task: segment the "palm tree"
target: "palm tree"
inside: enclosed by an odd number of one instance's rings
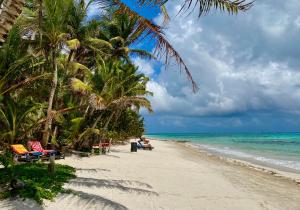
[[[88,102],[91,109],[90,115],[94,118],[93,122],[90,126],[86,127],[82,134],[75,140],[75,144],[80,143],[83,139],[84,136],[96,133],[99,135],[107,131],[109,125],[114,117],[116,121],[120,116],[122,111],[128,109],[144,107],[151,112],[152,110],[150,102],[144,97],[153,93],[146,91],[146,85],[149,79],[144,74],[137,74],[137,68],[130,64],[125,64],[121,61],[109,61],[111,62],[99,64],[97,68],[89,80],[84,82],[76,78],[72,78],[70,86],[75,93],[78,93],[85,97]],[[102,121],[100,130],[96,128],[101,119]]]
[[[103,8],[116,8],[117,13],[129,14],[131,18],[137,18],[138,29],[145,31],[147,35],[152,37],[156,43],[156,50],[157,54],[165,57],[165,63],[167,64],[170,57],[173,57],[180,66],[180,69],[184,70],[188,78],[192,84],[193,90],[197,90],[197,85],[192,76],[188,68],[179,54],[167,40],[163,34],[162,28],[156,25],[151,21],[145,18],[132,10],[125,4],[118,0],[92,0],[88,3],[97,2]],[[181,12],[192,10],[196,7],[198,7],[198,12],[200,16],[209,12],[211,8],[214,8],[226,11],[231,14],[248,10],[252,6],[252,2],[248,3],[244,0],[183,0]],[[25,0],[4,0],[1,5],[0,16],[0,41],[4,41],[5,37],[9,31],[22,10],[21,10]],[[137,4],[141,6],[145,6],[153,5],[160,6],[162,13],[165,15],[167,21],[168,17],[165,7],[164,7],[168,0],[137,0]],[[39,8],[39,19],[38,24],[41,28],[42,10],[43,0],[38,0]],[[62,0],[56,2],[61,5]],[[61,18],[63,18],[65,14],[61,14]],[[10,2],[7,5],[6,2]]]
[[[17,101],[11,98],[12,97],[7,97],[2,104],[0,102],[0,121],[1,129],[0,136],[1,144],[7,147],[12,144],[17,143],[16,141],[18,136],[25,132],[29,129],[31,129],[34,124],[39,120],[38,117],[42,107],[42,104],[32,103],[32,101],[26,100]]]
[[[52,128],[54,113],[53,108],[55,100],[54,99],[58,85],[62,85],[65,79],[64,77],[58,77],[59,69],[66,70],[60,75],[67,76],[77,72],[82,69],[89,71],[89,69],[75,60],[76,52],[80,47],[81,44],[78,38],[84,42],[85,38],[93,29],[89,24],[84,24],[84,19],[86,16],[86,9],[84,1],[78,1],[68,0],[64,1],[58,0],[44,0],[42,6],[42,16],[40,16],[40,1],[29,5],[24,10],[23,15],[19,21],[20,26],[23,28],[23,37],[25,37],[25,41],[29,42],[35,54],[39,55],[45,58],[45,62],[41,69],[42,72],[51,72],[52,76],[52,79],[50,91],[48,99],[47,118],[45,121],[43,140],[44,146],[48,141]],[[62,50],[70,50],[63,54],[62,55]]]
[[[33,73],[43,74],[48,71],[52,74],[51,88],[48,83],[44,82],[43,91],[39,91],[39,99],[48,100],[47,116],[45,121],[43,143],[47,143],[51,132],[55,110],[62,109],[67,109],[63,100],[66,95],[70,98],[73,104],[87,105],[84,115],[93,113],[93,109],[100,113],[105,112],[109,114],[103,127],[106,128],[112,119],[117,119],[119,114],[124,110],[133,107],[145,106],[151,110],[150,102],[144,97],[147,93],[145,86],[147,79],[141,75],[137,76],[136,69],[132,68],[129,55],[136,54],[147,57],[152,57],[150,53],[137,49],[132,49],[132,44],[144,36],[152,38],[156,44],[156,56],[162,56],[166,57],[165,64],[173,56],[187,74],[195,90],[197,86],[187,67],[176,50],[171,45],[164,35],[161,27],[133,11],[119,0],[92,0],[87,4],[82,0],[31,0],[23,10],[23,15],[18,20],[21,30],[18,36],[23,50],[19,52],[19,58],[25,58],[20,61],[11,55],[13,51],[5,50],[8,59],[4,62],[0,61],[0,70],[1,82],[5,81],[4,73],[16,60],[16,75],[22,75],[15,84],[22,84],[37,75]],[[4,41],[9,31],[16,21],[21,11],[20,7],[25,1],[5,0],[0,2],[1,6],[0,13],[0,39]],[[184,1],[182,13],[191,7],[187,2],[199,5],[199,15],[206,13],[213,7],[226,9],[231,13],[247,10],[251,5],[241,1],[217,0],[196,0],[192,1]],[[104,8],[114,12],[110,17],[102,17],[101,21],[93,20],[87,20],[87,9],[93,3],[98,3]],[[74,99],[70,93],[66,94],[63,88],[70,77],[74,77],[71,82],[74,88],[77,84],[85,85],[86,91],[83,95],[87,98]],[[154,4],[160,6],[166,17],[167,15],[164,5],[167,1],[163,0],[136,0],[141,5]],[[1,88],[7,95],[10,90],[11,85],[5,83]],[[95,84],[91,77],[95,78],[103,79],[103,83]],[[4,49],[7,42],[12,39],[7,40],[0,50]],[[39,60],[33,64],[32,59]],[[82,70],[86,73],[79,75]],[[99,121],[97,117],[94,125]],[[97,62],[101,63],[100,68]],[[22,71],[26,69],[30,71]]]
[[[33,54],[33,53],[28,50],[27,44],[23,42],[21,38],[20,27],[16,24],[9,34],[7,40],[4,44],[0,50],[0,97],[14,92],[21,89],[30,84],[38,80],[47,78],[48,74],[37,71],[40,65],[43,65],[44,62],[42,58]]]
[[[12,1],[6,0],[1,0],[0,3],[0,43],[5,41],[5,39],[7,36],[7,35],[12,28],[18,17],[21,14],[23,6],[24,6],[25,0],[16,0]]]
[[[124,59],[128,62],[130,62],[130,56],[137,56],[148,59],[156,59],[152,54],[145,50],[132,48],[134,44],[142,39],[145,31],[139,30],[137,22],[138,21],[136,17],[131,17],[127,14],[113,13],[109,13],[101,19],[100,24],[100,28],[98,38],[105,41],[110,45],[109,49],[109,54],[111,58],[119,58]]]
[[[72,0],[63,0],[65,1],[57,0],[44,0],[44,13],[42,27],[38,31],[43,33],[41,34],[43,43],[43,50],[45,54],[46,60],[48,60],[49,65],[52,72],[52,79],[51,88],[48,101],[47,116],[44,129],[43,142],[44,145],[48,143],[49,133],[52,128],[52,123],[53,115],[52,113],[54,98],[56,91],[58,80],[58,63],[57,58],[63,47],[63,44],[66,39],[67,24],[68,13],[72,5]]]
[[[121,108],[127,108],[128,106],[135,105],[138,109],[141,105],[145,107],[150,111],[152,111],[150,103],[144,96],[150,95],[153,93],[146,91],[146,85],[149,80],[144,74],[137,74],[137,67],[130,64],[125,64],[121,61],[110,61],[110,62],[98,64],[97,68],[88,81],[84,82],[77,78],[72,78],[70,84],[71,87],[74,92],[80,93],[85,96],[87,96],[90,106],[95,110],[105,110],[116,107]]]

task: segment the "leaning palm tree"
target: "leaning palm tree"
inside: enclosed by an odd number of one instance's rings
[[[77,45],[80,44],[84,45],[85,38],[81,38],[82,30],[73,30],[81,24],[82,16],[77,20],[73,18],[71,14],[80,14],[81,10],[77,12],[73,8],[74,1],[85,5],[85,0],[31,0],[33,6],[34,12],[24,10],[23,12],[33,16],[27,19],[32,21],[28,28],[26,35],[27,41],[35,42],[38,41],[39,46],[42,50],[37,53],[45,58],[45,66],[43,69],[52,73],[52,81],[48,100],[47,119],[45,122],[44,142],[47,143],[49,136],[49,131],[51,131],[53,114],[52,110],[57,87],[59,64],[58,58],[65,49],[67,44],[70,49],[69,58],[66,65],[69,68],[74,57],[80,61],[79,57],[84,58],[92,59],[94,56],[84,56],[87,50]],[[175,58],[185,72],[192,83],[194,89],[198,88],[197,87],[188,68],[179,54],[171,45],[166,38],[161,27],[133,11],[125,4],[118,0],[90,0],[86,6],[82,13],[86,12],[91,3],[98,3],[104,9],[110,8],[117,14],[125,13],[129,15],[129,19],[134,20],[135,35],[143,34],[154,39],[156,46],[156,55],[165,57],[165,63],[168,63],[170,57]],[[235,13],[247,10],[251,5],[242,0],[182,0],[184,2],[182,12],[191,9],[192,3],[199,7],[199,13],[200,15],[208,12],[210,8],[214,8],[226,9],[231,13]],[[25,0],[2,0],[0,11],[0,38],[3,42],[9,31],[22,11],[22,6]],[[113,45],[112,53],[119,56],[119,52],[126,52],[121,56],[126,55],[127,46],[125,42],[127,37],[118,36],[110,38],[108,44]],[[157,5],[161,7],[164,14],[167,16],[164,6],[167,0],[136,0],[142,6],[149,4]],[[75,41],[67,43],[65,41],[71,38],[79,39],[79,42]],[[78,48],[79,53],[72,53]],[[89,33],[91,30],[84,30]]]
[[[148,35],[155,39],[156,45],[156,51],[158,55],[165,58],[165,63],[168,63],[170,57],[175,59],[180,66],[180,69],[184,70],[192,84],[193,90],[197,90],[197,86],[188,68],[179,54],[167,40],[163,33],[163,29],[144,17],[134,11],[120,0],[90,0],[89,5],[94,2],[98,3],[103,8],[117,8],[115,12],[122,13],[128,13],[131,17],[135,17],[138,19],[138,23],[140,30],[146,30]],[[237,13],[240,11],[247,11],[252,5],[252,3],[245,0],[182,0],[183,3],[180,11],[184,12],[198,8],[198,14],[200,16],[209,12],[211,8],[219,9],[227,12],[231,14]],[[5,38],[19,15],[21,13],[24,0],[2,0],[0,12],[0,42],[4,42]],[[167,21],[168,17],[165,7],[165,4],[170,0],[136,0],[136,3],[142,6],[156,5],[160,7],[162,12],[165,16]],[[42,26],[42,10],[43,0],[37,0],[39,5],[39,21],[38,25]]]

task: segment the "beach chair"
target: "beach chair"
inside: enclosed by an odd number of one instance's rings
[[[23,145],[19,144],[14,144],[16,145],[11,145],[11,148],[14,154],[14,158],[18,161],[22,161],[29,162],[38,161],[40,159],[43,154],[44,153],[33,151],[35,152],[29,152]]]
[[[102,152],[100,153],[105,154],[109,152],[110,152],[111,142],[112,141],[109,140],[105,141],[100,141],[99,144],[95,145],[93,145],[93,149],[94,151],[99,149],[99,153]]]
[[[49,157],[53,155],[55,156],[55,159],[63,159],[66,157],[58,151],[54,150],[47,150],[43,149],[42,145],[41,145],[40,141],[36,140],[29,140],[27,144],[30,149],[34,151],[41,152],[46,159],[47,159],[51,158]]]
[[[152,150],[155,148],[150,144],[143,144],[141,140],[140,139],[137,143],[137,148],[139,149],[148,150]]]

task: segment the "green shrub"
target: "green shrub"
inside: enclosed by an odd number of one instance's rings
[[[8,168],[12,166],[13,166],[13,154],[10,152],[5,152],[4,154],[0,154],[0,165],[2,165],[5,167],[3,168]]]
[[[43,199],[51,200],[59,193],[64,191],[63,184],[69,181],[70,179],[75,178],[75,169],[69,166],[56,164],[55,167],[55,173],[53,176],[49,176],[48,171],[48,165],[43,163],[37,163],[33,164],[28,163],[16,165],[13,169],[14,178],[19,180],[25,183],[25,188],[17,190],[7,191],[0,193],[0,198],[5,198],[10,197],[16,194],[24,198],[31,198],[42,204]],[[0,185],[4,185],[10,183],[11,179],[6,169],[2,168],[0,171]]]

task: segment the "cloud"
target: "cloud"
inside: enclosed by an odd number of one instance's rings
[[[200,88],[196,94],[192,93],[190,85],[183,74],[179,77],[178,66],[174,64],[166,71],[162,68],[155,79],[149,83],[148,87],[155,95],[151,100],[157,117],[170,116],[185,117],[190,120],[196,117],[201,120],[206,117],[222,117],[230,119],[229,123],[238,127],[242,126],[246,123],[242,120],[242,116],[255,115],[255,119],[252,123],[259,122],[262,115],[269,114],[275,117],[281,115],[300,115],[300,47],[297,43],[300,43],[300,18],[298,14],[298,8],[300,8],[300,2],[295,0],[287,1],[271,0],[256,1],[254,7],[246,13],[242,13],[236,16],[230,16],[226,14],[214,13],[199,19],[195,15],[175,17],[180,7],[176,1],[166,4],[172,19],[166,31],[167,38],[185,60]],[[162,16],[158,16],[155,20],[159,24],[162,20]],[[144,62],[143,66],[147,66]]]
[[[133,59],[134,64],[139,67],[139,72],[143,73],[147,76],[153,76],[154,72],[154,68],[152,63],[148,60],[142,59],[138,57],[137,57]]]

